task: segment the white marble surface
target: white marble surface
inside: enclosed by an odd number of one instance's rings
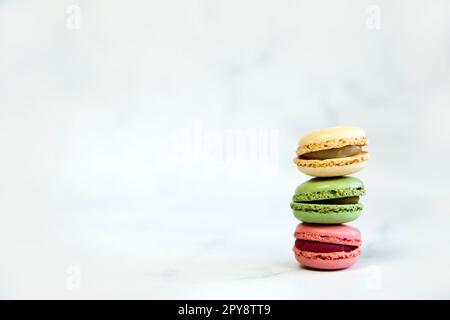
[[[106,1],[0,1],[0,216],[0,298],[231,298],[304,299],[333,298],[450,298],[450,248],[447,235],[450,221],[448,176],[450,96],[449,58],[450,4],[446,1],[255,1]],[[306,179],[291,163],[298,137],[313,129],[340,124],[354,124],[364,127],[370,139],[370,166],[357,175],[366,183],[365,212],[354,224],[362,231],[364,243],[362,258],[353,268],[338,272],[322,272],[299,269],[291,251],[296,223],[288,206],[295,187]],[[380,30],[366,27],[368,5],[377,5],[381,13]],[[81,9],[80,29],[72,29],[66,9],[72,4]]]

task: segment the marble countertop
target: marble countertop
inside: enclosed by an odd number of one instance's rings
[[[79,212],[59,220],[51,227],[45,226],[46,234],[35,234],[32,240],[15,252],[2,267],[2,289],[5,297],[74,299],[81,298],[192,299],[387,299],[450,298],[450,251],[446,249],[446,233],[449,221],[446,195],[417,193],[391,193],[395,188],[376,187],[370,176],[370,165],[364,174],[369,193],[363,200],[366,208],[359,220],[352,223],[361,230],[364,242],[362,255],[357,264],[346,270],[331,272],[307,270],[298,266],[291,250],[296,222],[289,209],[289,192],[268,188],[272,195],[256,192],[231,192],[225,196],[205,191],[204,197],[217,197],[216,206],[199,206],[197,211],[183,209],[183,201],[177,201],[175,193],[172,198],[173,206],[179,209],[172,212],[160,209],[158,213],[151,211],[140,214],[90,212],[88,216]],[[271,184],[267,180],[265,186],[262,181],[258,187],[265,188]],[[301,173],[294,173],[291,182]]]

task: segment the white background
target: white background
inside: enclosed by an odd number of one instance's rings
[[[132,1],[38,1],[0,0],[0,298],[278,298],[295,299],[334,298],[450,298],[449,198],[450,112],[450,3],[446,1],[287,1],[248,0]],[[291,250],[296,222],[288,205],[296,186],[307,179],[292,164],[298,139],[309,131],[335,125],[357,125],[364,128],[369,138],[370,164],[357,175],[366,184],[365,211],[353,224],[362,231],[364,245],[361,260],[351,269],[338,272],[317,272],[299,268]]]

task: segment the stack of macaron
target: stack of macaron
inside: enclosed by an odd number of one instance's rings
[[[347,175],[356,173],[366,166],[369,158],[369,153],[362,148],[367,145],[368,140],[363,130],[358,127],[333,127],[309,133],[298,142],[297,155],[294,161],[300,171],[310,176],[315,177],[298,186],[292,199],[291,206],[295,217],[302,222],[297,227],[294,234],[295,244],[293,249],[297,260],[303,266],[316,269],[333,270],[344,269],[354,264],[360,255],[361,235],[357,228],[343,224],[358,219],[364,207],[359,201],[360,197],[365,195],[364,185],[361,180]]]

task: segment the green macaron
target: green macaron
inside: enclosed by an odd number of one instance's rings
[[[362,211],[363,205],[359,203],[359,197],[365,195],[365,190],[362,181],[356,178],[347,176],[332,178],[314,178],[298,186],[292,199],[291,207],[296,218],[304,222],[310,223],[327,224],[334,224],[345,223],[357,219]]]

